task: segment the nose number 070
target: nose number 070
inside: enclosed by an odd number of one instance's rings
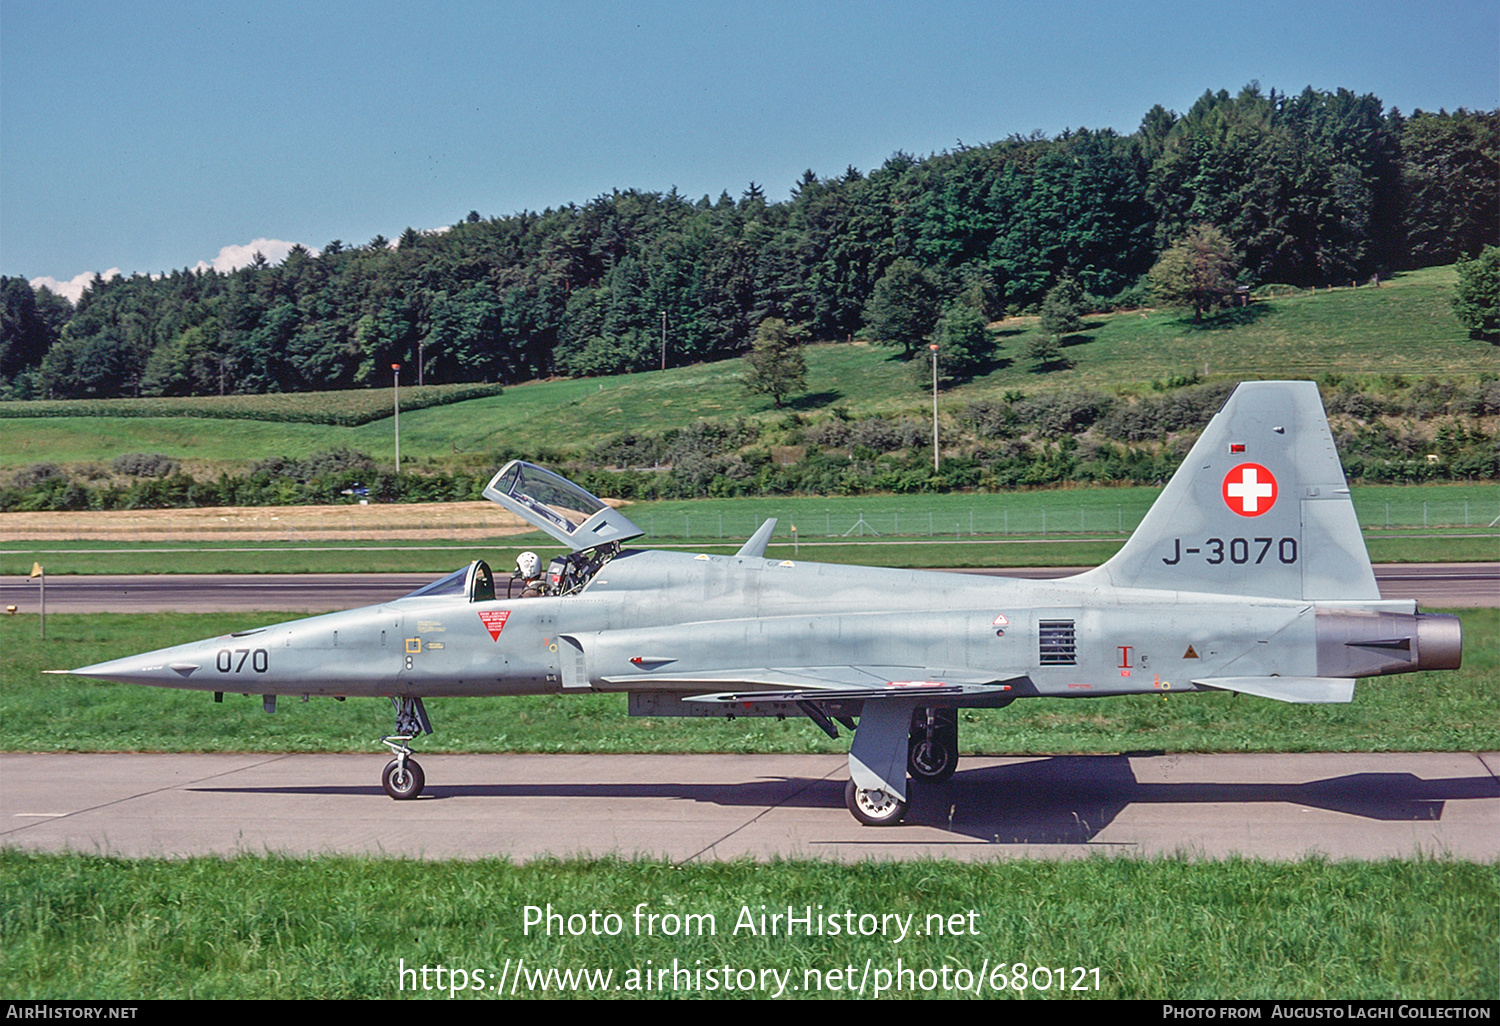
[[[244,648],[232,650],[226,649],[219,650],[216,656],[216,670],[221,673],[241,673],[248,659],[253,672],[267,673],[269,665],[269,654],[267,649],[259,648],[253,650]]]

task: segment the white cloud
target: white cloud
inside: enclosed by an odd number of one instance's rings
[[[52,292],[65,297],[72,303],[76,304],[85,290],[93,282],[94,272],[84,272],[67,281],[63,281],[47,276],[31,279],[29,284],[35,289],[45,286]],[[116,267],[103,272],[101,276],[107,280],[121,275],[120,269]]]
[[[285,260],[295,243],[276,239],[258,238],[246,244],[224,246],[212,261],[199,260],[191,269],[199,272],[211,270],[221,273],[227,273],[252,264],[256,253],[261,253],[272,266]],[[34,290],[44,286],[75,304],[93,280],[95,272],[89,271],[77,275],[70,280],[62,281],[46,275],[29,280]],[[106,280],[123,275],[118,266],[101,273]],[[319,253],[315,250],[309,250],[315,256]]]
[[[221,248],[217,257],[210,262],[200,260],[192,269],[196,271],[211,270],[224,273],[240,269],[251,264],[257,252],[263,255],[270,265],[275,265],[283,262],[295,243],[281,240],[259,238],[243,245],[229,245]]]

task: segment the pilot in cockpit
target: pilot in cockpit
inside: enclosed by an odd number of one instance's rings
[[[520,579],[522,586],[521,598],[530,598],[539,597],[545,594],[545,585],[539,556],[533,551],[524,551],[519,555],[513,578]]]

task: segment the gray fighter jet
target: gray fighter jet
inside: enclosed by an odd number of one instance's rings
[[[382,785],[393,799],[416,799],[425,785],[408,741],[430,729],[423,698],[567,692],[625,694],[631,716],[805,716],[834,738],[840,723],[853,732],[845,802],[868,825],[896,824],[907,810],[908,774],[923,785],[950,778],[959,757],[958,708],[998,708],[1031,696],[1094,698],[1145,692],[1225,690],[1292,703],[1350,702],[1356,677],[1459,667],[1462,635],[1456,617],[1418,613],[1414,601],[1381,600],[1317,389],[1308,382],[1255,382],[1240,385],[1215,416],[1132,537],[1108,563],[1071,578],[1041,582],[942,573],[838,566],[764,557],[775,521],[768,521],[734,556],[622,549],[643,532],[619,512],[557,474],[517,460],[499,470],[484,494],[562,542],[569,551],[552,562],[540,598],[505,598],[482,560],[387,604],[273,625],[63,672],[159,686],[262,694],[269,712],[277,695],[388,696],[398,716]]]

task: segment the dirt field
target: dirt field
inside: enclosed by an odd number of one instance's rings
[[[531,527],[489,501],[472,502],[284,507],[215,507],[184,509],[115,511],[0,513],[0,540],[182,541],[236,541],[261,540],[322,541],[355,540],[470,540],[526,533]]]

